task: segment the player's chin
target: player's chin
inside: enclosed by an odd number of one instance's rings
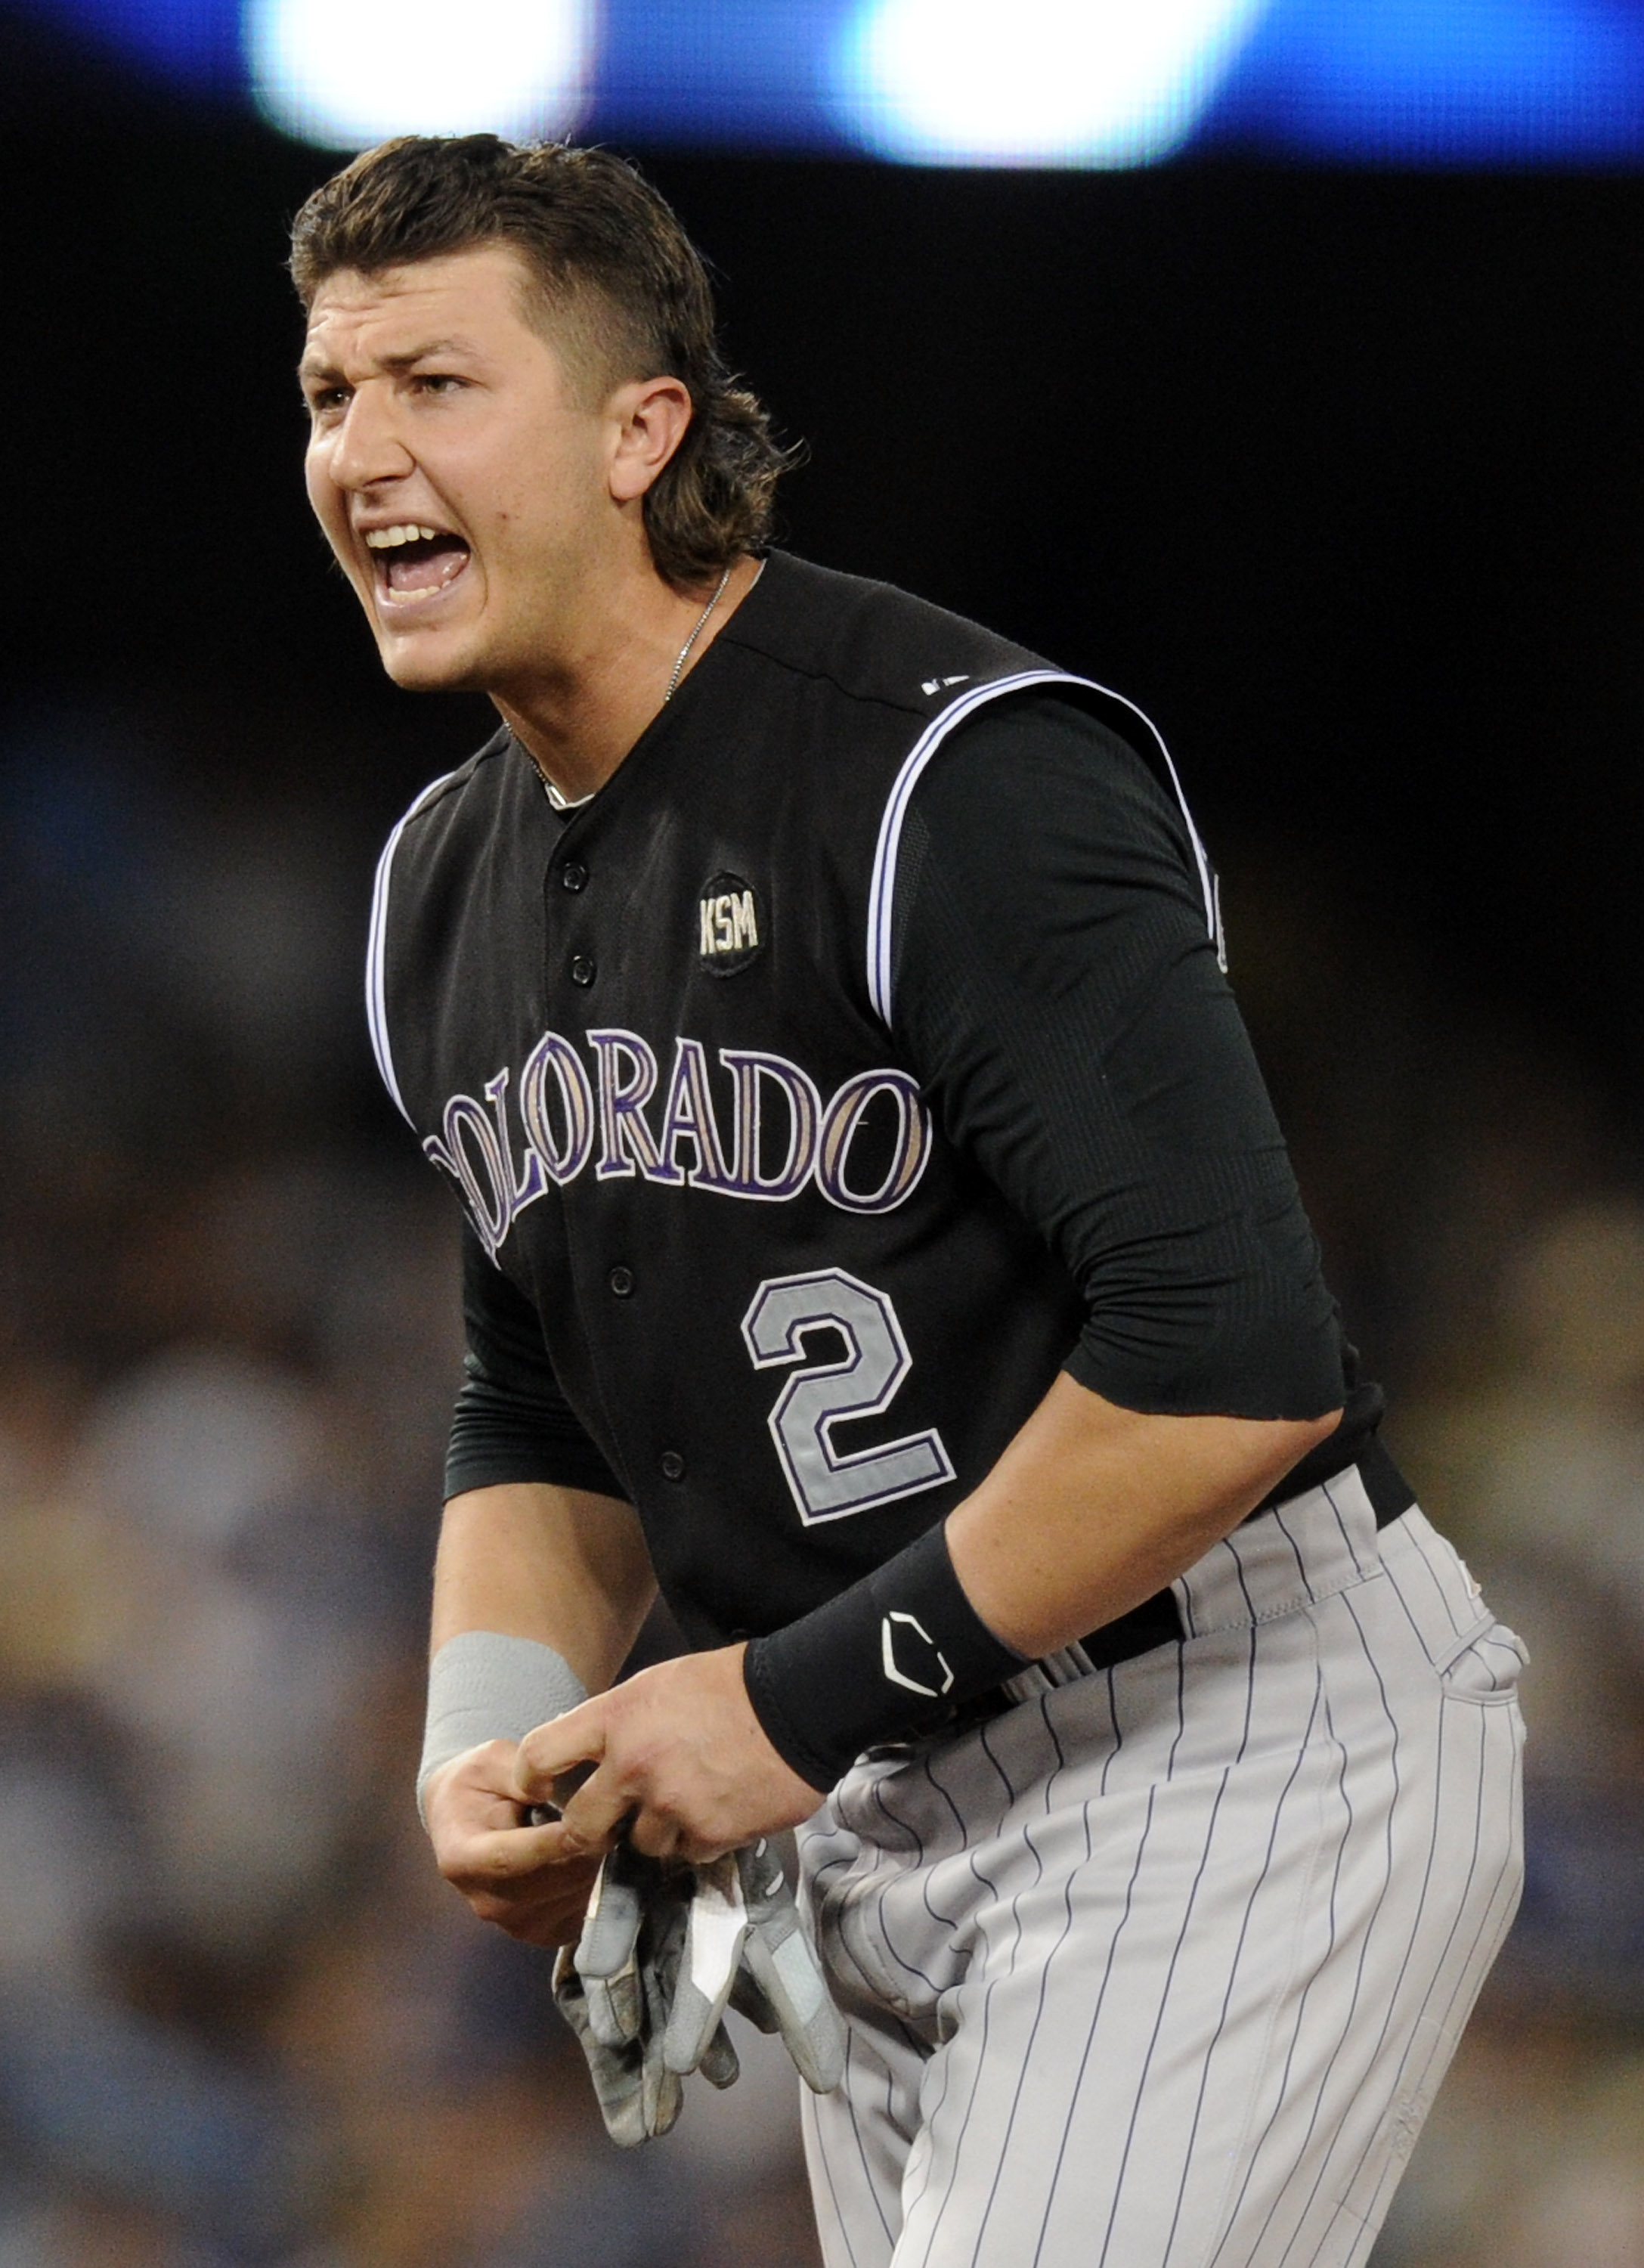
[[[467,589],[464,585],[427,601],[397,606],[377,591],[368,609],[382,665],[391,680],[406,690],[452,691],[482,689],[486,678],[485,651],[492,642],[482,635]]]
[[[416,628],[385,624],[379,620],[377,625],[378,652],[386,675],[400,688],[410,691],[460,691],[476,689],[477,682],[470,659],[454,641]]]

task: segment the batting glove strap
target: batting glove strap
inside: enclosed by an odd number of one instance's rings
[[[772,1634],[748,1642],[743,1671],[750,1700],[767,1737],[790,1767],[818,1791],[830,1790],[863,1749],[942,1727],[959,1705],[1020,1671],[1029,1659],[998,1638],[975,1612],[953,1569],[943,1528],[941,1524],[822,1607]]]

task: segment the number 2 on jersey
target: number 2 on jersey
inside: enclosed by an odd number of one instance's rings
[[[860,1513],[954,1478],[954,1468],[935,1428],[879,1446],[840,1454],[833,1445],[832,1428],[843,1420],[877,1416],[887,1410],[911,1367],[911,1358],[891,1299],[841,1270],[827,1270],[767,1280],[760,1285],[740,1326],[754,1365],[760,1369],[804,1362],[806,1333],[829,1327],[845,1340],[841,1359],[808,1362],[788,1381],[769,1414],[768,1424],[788,1483],[804,1522],[811,1524]]]

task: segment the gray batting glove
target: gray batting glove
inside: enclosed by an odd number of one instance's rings
[[[646,1997],[642,1972],[641,1940],[652,1909],[680,1899],[660,1863],[620,1842],[605,1855],[595,1881],[575,1956],[575,1967],[585,1990],[587,2021],[595,2040],[604,2047],[617,2050],[640,2038],[646,2014]]]
[[[619,1844],[602,1862],[576,1953],[561,1952],[554,1974],[555,2000],[583,2047],[608,2132],[621,2146],[631,2146],[672,2128],[682,2108],[682,2080],[694,2070],[722,2089],[738,2077],[738,2060],[722,2020],[730,2004],[767,2033],[780,2035],[797,2069],[814,2092],[830,2092],[842,2078],[846,2036],[775,1853],[762,1841],[699,1868],[665,1865]]]
[[[665,2049],[686,1949],[696,1881],[694,1870],[651,1859],[624,1844],[613,1847],[601,1865],[576,1949],[561,1955],[554,1977],[555,2000],[583,2047],[608,2132],[621,2146],[633,2146],[670,2129],[680,2113],[683,2075],[695,2068],[718,2088],[730,2085],[738,2075],[738,2060],[716,2014],[687,2063],[671,2063]]]
[[[606,2131],[618,2146],[630,2148],[669,2131],[678,2118],[682,2102],[682,2081],[664,2063],[659,2047],[666,2013],[665,2004],[642,1987],[650,2021],[642,2023],[637,2036],[618,2046],[608,2045],[596,2037],[591,2020],[588,1997],[569,1947],[561,1948],[555,1964],[554,1988],[555,2001],[583,2049]]]
[[[780,2034],[796,2066],[815,2093],[832,2092],[843,2075],[846,2035],[779,1861],[764,1839],[695,1871],[698,1888],[690,1907],[684,1957],[663,2051],[669,2068],[683,2073],[698,2066],[714,2078],[703,2044],[723,2036],[719,2021],[728,2003],[766,2032]]]
[[[736,2054],[721,2023],[732,1991],[750,1924],[736,1854],[727,1854],[713,1862],[693,1868],[694,1885],[688,1909],[683,1949],[662,2051],[668,2068],[683,2075],[701,2067],[717,2085],[730,2085],[737,2075]],[[731,2069],[723,2079],[715,2075],[728,2054]],[[723,2051],[711,2053],[723,2040]]]
[[[736,1854],[748,1919],[748,1933],[743,1948],[735,2005],[764,2029],[778,2031],[801,2076],[815,2093],[831,2093],[840,2083],[844,2073],[847,2037],[844,2022],[829,1993],[818,1955],[806,1935],[793,1895],[774,1850],[762,1839]]]

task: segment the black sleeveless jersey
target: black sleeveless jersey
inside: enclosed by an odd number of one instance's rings
[[[694,1644],[778,1628],[922,1534],[979,1482],[1038,1403],[1079,1336],[1083,1307],[1046,1241],[943,1135],[898,1042],[892,988],[898,842],[913,787],[945,737],[984,705],[1032,688],[1086,705],[1139,748],[1180,805],[1169,755],[1132,704],[909,595],[779,556],[598,795],[564,821],[506,732],[416,801],[384,851],[373,916],[368,1001],[382,1074],[430,1158],[455,1185],[486,1252],[536,1309],[561,1392],[641,1515],[663,1591]],[[1182,854],[1215,939],[1215,881],[1183,806]]]

